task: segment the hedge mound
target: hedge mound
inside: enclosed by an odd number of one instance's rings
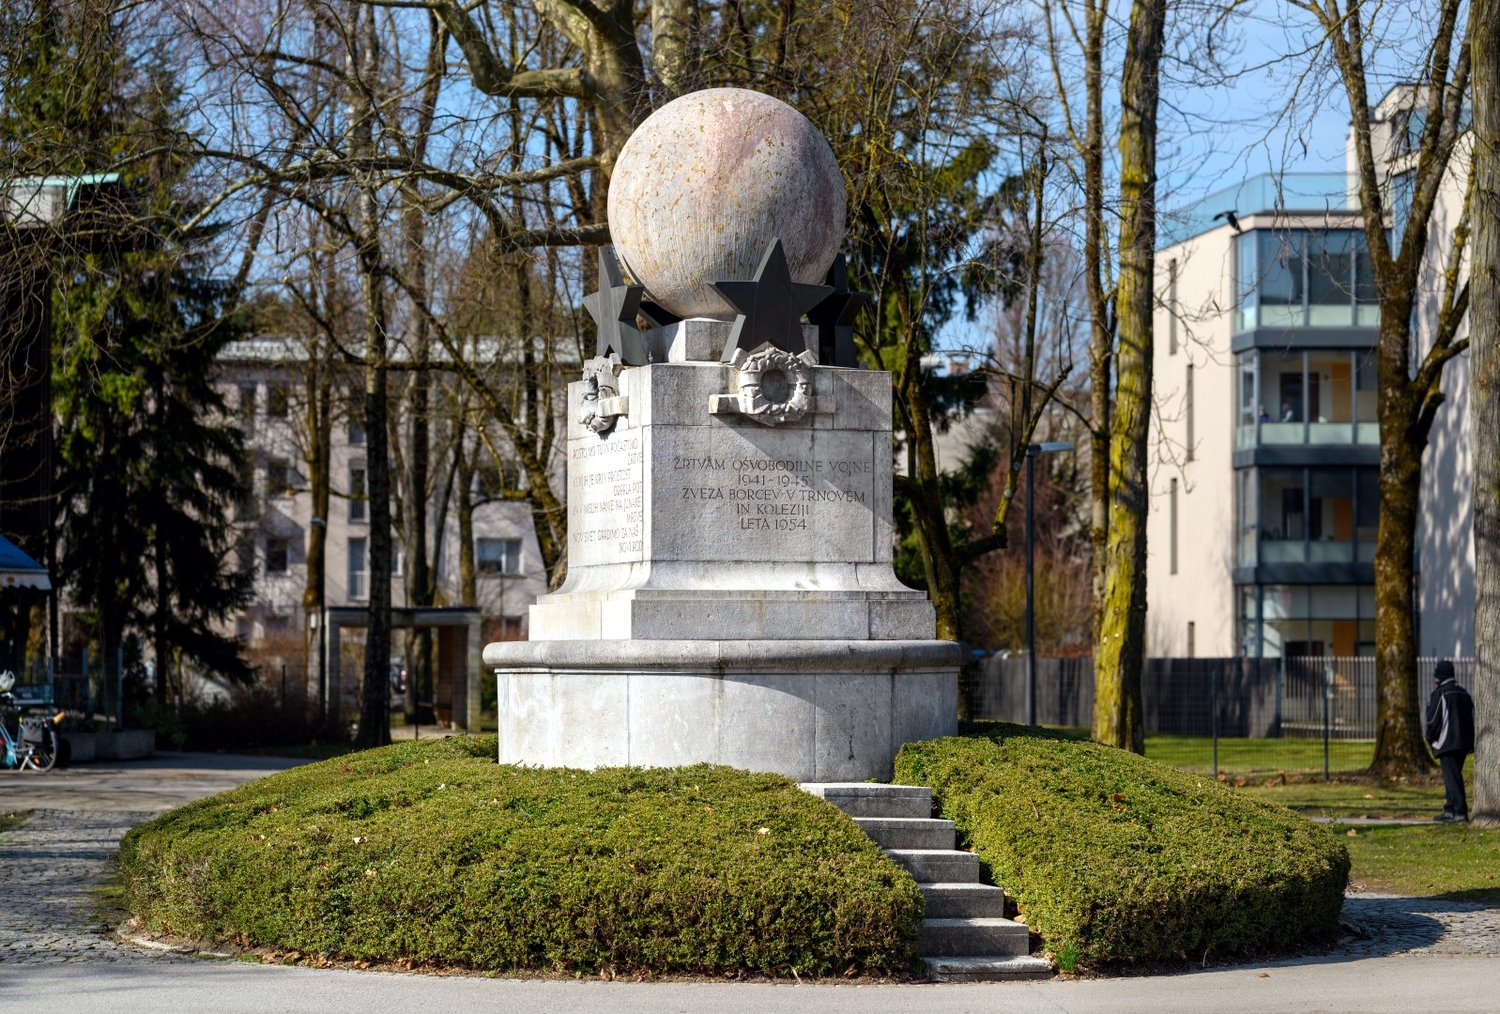
[[[176,810],[126,834],[119,858],[130,910],[155,932],[345,959],[491,970],[809,974],[908,972],[922,915],[922,896],[909,876],[881,853],[850,819],[782,777],[706,766],[678,769],[529,769],[496,765],[493,736],[401,744],[289,770]]]
[[[1029,924],[1064,968],[1232,958],[1280,951],[1327,937],[1336,925],[1351,864],[1345,847],[1327,830],[1284,808],[1241,796],[1207,778],[1168,767],[1118,749],[1026,727],[996,723],[978,734],[905,745],[896,760],[896,782],[931,786],[945,816],[989,866],[995,882],[1012,894]]]

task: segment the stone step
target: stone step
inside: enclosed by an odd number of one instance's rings
[[[922,958],[956,956],[1002,956],[1025,955],[1029,953],[1029,931],[1025,925],[1004,918],[985,917],[981,918],[928,918],[923,921],[918,952]]]
[[[920,883],[979,883],[981,879],[981,864],[978,856],[973,853],[949,849],[887,849],[885,853],[909,872],[914,879]]]
[[[928,979],[942,982],[970,982],[1005,981],[1049,978],[1055,973],[1052,964],[1045,959],[1026,955],[1005,956],[924,957]]]
[[[802,789],[825,800],[850,816],[861,817],[913,818],[931,818],[931,791],[928,787],[856,782],[852,783],[802,783]]]
[[[952,821],[929,818],[856,817],[851,818],[878,844],[889,849],[953,849],[956,841],[955,825]]]
[[[1005,894],[1002,888],[978,883],[918,883],[925,900],[924,915],[928,918],[954,918],[1005,917]]]

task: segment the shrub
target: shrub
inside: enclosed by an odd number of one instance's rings
[[[896,760],[896,781],[931,786],[942,810],[1018,904],[1031,928],[1062,963],[1102,966],[1244,956],[1287,949],[1322,938],[1334,930],[1350,868],[1346,849],[1329,831],[1284,808],[1244,797],[1212,781],[1117,749],[1027,727],[995,723],[982,733],[905,745]]]
[[[502,970],[816,974],[908,970],[923,909],[918,888],[848,818],[784,778],[704,765],[680,769],[533,769],[496,765],[493,736],[397,744],[283,772],[177,810],[129,832],[119,856],[130,909],[154,931],[339,958]]]

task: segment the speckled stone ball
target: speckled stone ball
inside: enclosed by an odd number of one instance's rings
[[[845,236],[846,197],[842,175],[829,144],[807,118],[779,99],[747,89],[721,88],[694,92],[670,102],[644,120],[622,148],[609,186],[608,219],[615,250],[629,274],[661,305],[680,317],[732,317],[734,310],[710,285],[715,280],[751,279],[770,241],[781,238],[794,282],[822,284]]]

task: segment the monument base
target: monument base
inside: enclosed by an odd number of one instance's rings
[[[500,762],[554,767],[675,766],[708,763],[782,774],[800,781],[855,781],[891,778],[895,753],[903,743],[956,733],[957,675],[965,654],[959,643],[927,640],[671,640],[595,641],[496,642],[484,648],[484,663],[497,672]]]

